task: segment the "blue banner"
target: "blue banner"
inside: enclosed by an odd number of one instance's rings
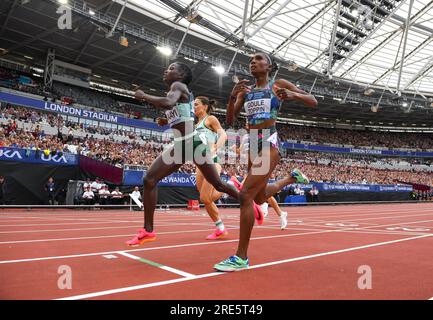
[[[123,181],[123,185],[126,186],[143,186],[143,183],[144,171],[126,170],[124,170]]]
[[[352,192],[409,192],[413,191],[413,187],[409,185],[379,185],[357,184],[348,184],[326,183],[314,183],[307,185],[299,185],[302,190],[311,190],[315,186],[320,191],[329,191]],[[294,189],[298,184],[294,184],[284,188],[287,189]]]
[[[46,111],[86,119],[111,123],[156,131],[164,131],[168,129],[168,126],[162,127],[158,126],[156,123],[143,121],[144,120],[130,119],[112,113],[98,112],[74,107],[31,98],[24,97],[17,95],[1,92],[0,93],[0,101],[2,101],[16,105],[23,106]]]
[[[52,156],[52,154],[46,155],[41,151],[14,148],[0,147],[0,161],[10,161],[31,163],[42,164],[46,164],[62,166],[74,166],[78,165],[79,161],[79,157],[77,155],[64,153],[60,155],[59,154]]]
[[[337,147],[318,145],[310,145],[284,142],[282,147],[286,149],[291,149],[303,151],[307,150],[308,151],[325,152],[346,153],[366,155],[374,155],[393,156],[416,157],[433,157],[433,152],[414,152],[408,151],[386,150],[378,150],[355,148],[349,148]]]
[[[191,187],[196,188],[196,175],[180,174],[173,174],[163,179],[163,180],[158,183],[158,186],[165,187]],[[142,186],[143,184],[144,171],[124,170],[124,180],[123,184],[127,186]]]
[[[353,192],[410,192],[413,190],[412,186],[402,185],[375,185],[353,184],[318,183],[313,183],[306,185],[299,185],[300,188],[304,190],[311,190],[313,186],[316,186],[319,191],[330,191]],[[173,174],[161,181],[157,186],[168,187],[196,187],[196,175],[180,174]],[[142,186],[144,174],[146,172],[141,171],[125,170],[124,173],[124,185],[131,186]],[[286,190],[295,188],[298,185],[294,184],[283,188]],[[222,180],[226,181],[230,178],[222,176]],[[273,182],[273,179],[268,182]],[[240,176],[239,179],[243,179]]]

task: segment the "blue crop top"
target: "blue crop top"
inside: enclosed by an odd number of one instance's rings
[[[248,121],[249,124],[254,125],[259,124],[263,122],[268,119],[274,119],[276,120],[281,106],[281,102],[278,98],[273,92],[272,87],[275,81],[270,81],[267,86],[263,89],[255,89],[255,85],[251,87],[251,92],[245,96],[244,108],[247,115]]]

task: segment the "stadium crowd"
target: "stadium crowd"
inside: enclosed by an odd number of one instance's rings
[[[42,96],[46,101],[61,102],[67,104],[73,104],[77,103],[87,107],[94,112],[96,108],[106,112],[114,112],[124,114],[126,118],[143,119],[143,118],[154,119],[162,114],[151,106],[143,104],[138,106],[133,98],[122,95],[117,95],[110,93],[105,89],[100,88],[95,83],[95,88],[90,89],[65,84],[58,82],[54,82],[51,90],[44,89],[42,83],[36,78],[27,73],[21,72],[0,67],[0,87],[5,87],[11,89]]]
[[[401,182],[416,183],[428,185],[433,185],[433,173],[383,169],[377,169],[364,166],[344,166],[333,164],[328,165],[293,161],[290,159],[284,159],[280,165],[274,173],[275,178],[287,175],[291,168],[296,167],[305,172],[312,181],[319,182],[349,183],[360,184],[401,184]]]
[[[282,140],[290,140],[314,142],[320,144],[329,144],[352,145],[356,147],[365,146],[385,147],[390,149],[401,148],[419,149],[424,150],[433,148],[433,134],[419,133],[409,133],[361,131],[341,129],[331,129],[314,127],[300,126],[292,126],[288,125],[279,127],[279,135],[281,131]]]
[[[54,127],[60,127],[68,124],[64,122],[62,118],[49,114],[43,114],[23,108],[8,107],[1,111],[0,116],[5,118],[9,121],[0,128],[0,146],[39,150],[46,154],[54,154],[70,153],[82,155],[120,167],[126,165],[148,167],[152,162],[163,150],[168,141],[164,143],[148,140],[143,143],[136,141],[130,142],[126,141],[120,142],[113,141],[109,135],[113,132],[103,128],[90,127],[85,129],[89,132],[84,138],[74,136],[72,130],[65,136],[59,130],[57,136],[48,135],[39,127],[42,120]],[[369,183],[392,184],[398,181],[417,182],[423,184],[433,185],[433,172],[417,172],[409,165],[420,164],[431,165],[431,160],[405,159],[410,169],[406,170],[393,170],[372,168],[371,164],[377,163],[395,165],[403,160],[392,158],[379,158],[371,156],[350,156],[338,154],[323,153],[291,152],[288,157],[284,157],[275,172],[274,176],[279,177],[287,175],[293,168],[297,167],[306,172],[314,182]],[[32,122],[32,130],[24,130],[18,127],[17,120]],[[179,170],[184,173],[195,173],[195,165],[187,164]],[[97,139],[91,135],[96,132],[108,136],[103,139]],[[237,164],[236,169],[238,174],[242,174],[245,168]],[[129,138],[137,138],[131,134]],[[225,167],[226,174],[229,168]]]
[[[276,179],[289,176],[294,167],[301,170],[314,182],[345,183],[356,184],[402,184],[403,182],[412,183],[416,183],[433,186],[433,173],[383,169],[378,169],[367,167],[353,167],[337,165],[333,164],[327,165],[294,161],[291,159],[283,158],[273,173],[272,178]],[[229,175],[235,172],[239,175],[244,175],[246,171],[246,165],[224,165],[222,174]]]
[[[5,119],[14,124],[13,127],[17,126],[17,121],[23,121],[23,122],[41,126],[43,124],[47,124],[53,128],[65,127],[70,129],[69,132],[76,130],[91,134],[98,134],[108,136],[116,135],[122,137],[124,137],[141,142],[151,140],[157,142],[164,142],[164,141],[155,137],[148,138],[148,137],[141,136],[135,132],[122,129],[108,128],[89,125],[83,125],[85,124],[70,121],[66,121],[60,116],[46,112],[41,112],[21,107],[14,107],[8,104],[4,107],[0,108],[0,119]]]
[[[37,79],[33,79],[30,75],[7,69],[0,68],[0,85],[22,91],[29,92],[50,98],[55,98],[59,99],[66,97],[72,101],[89,107],[98,108],[106,111],[123,113],[130,118],[142,119],[143,118],[154,119],[162,114],[150,106],[137,106],[135,101],[131,98],[106,92],[101,92],[107,90],[93,90],[55,82],[53,86],[52,92],[43,91],[40,83]],[[328,144],[351,145],[356,147],[365,146],[370,146],[390,148],[405,148],[425,150],[428,149],[433,149],[433,134],[421,133],[409,133],[366,131],[362,131],[313,127],[307,126],[284,125],[279,125],[279,136],[283,140],[306,141],[321,144]],[[243,119],[236,123],[235,129],[243,128],[244,123]],[[224,125],[225,120],[223,115],[216,115]]]
[[[148,167],[170,141],[163,141],[157,138],[149,138],[130,131],[91,126],[66,121],[60,116],[46,112],[40,112],[25,108],[1,104],[0,117],[7,120],[0,129],[0,146],[33,149],[49,154],[73,153],[82,155],[120,167],[126,165]],[[414,181],[425,184],[433,185],[432,172],[417,172],[409,166],[416,164],[424,164],[431,165],[431,160],[405,159],[410,170],[397,170],[372,168],[371,164],[381,164],[395,165],[402,160],[369,156],[348,157],[340,154],[293,152],[283,159],[273,175],[278,177],[286,175],[296,166],[307,173],[313,181],[323,181],[349,183],[394,183],[398,181]],[[279,133],[282,140],[307,141],[320,144],[335,144],[359,146],[374,146],[392,148],[404,148],[433,149],[433,134],[376,132],[321,128],[301,126],[279,125]],[[139,118],[147,116],[153,118],[159,115],[153,110],[144,108],[141,113],[136,105],[116,101],[111,94],[56,83],[50,96],[68,96],[74,101],[92,107],[97,107],[107,111],[125,112],[129,117]],[[14,89],[47,96],[38,82],[17,72],[0,68],[0,84]],[[45,133],[41,128],[41,124],[48,124],[54,128],[58,128],[58,134],[54,136]],[[223,173],[236,169],[238,174],[244,173],[244,166],[237,165],[233,167],[225,166]],[[185,173],[195,173],[195,165],[187,164],[179,170]],[[33,124],[30,131],[19,127],[20,122]],[[87,133],[86,137],[78,137],[73,134],[77,130]],[[131,140],[114,141],[113,134]],[[69,128],[68,134],[62,134],[60,128]],[[95,133],[105,137],[101,139],[94,138]],[[243,127],[242,121],[238,121],[238,127]],[[218,115],[223,124],[225,117]]]

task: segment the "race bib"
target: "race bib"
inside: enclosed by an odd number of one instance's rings
[[[172,109],[165,112],[166,116],[167,119],[169,124],[171,124],[176,121],[180,119],[180,115],[178,110],[176,106],[172,108]]]
[[[259,114],[269,114],[271,110],[271,99],[267,98],[265,99],[259,99],[251,101],[246,102],[244,105],[245,110],[248,117],[250,117]]]

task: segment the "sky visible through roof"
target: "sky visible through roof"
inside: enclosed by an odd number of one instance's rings
[[[247,22],[246,34],[252,34],[268,16],[278,11],[277,15],[264,25],[255,35],[250,38],[248,43],[267,52],[272,52],[278,48],[276,55],[284,59],[294,61],[300,66],[321,72],[327,67],[328,59],[324,52],[328,52],[332,34],[337,1],[288,0],[249,0],[248,17],[255,13],[253,22]],[[369,39],[356,48],[349,58],[337,61],[333,67],[333,75],[350,80],[397,89],[403,46],[404,22],[407,18],[411,0],[402,0],[400,6],[391,17],[374,32]],[[400,89],[433,94],[433,0],[417,0],[413,3],[405,53]],[[245,4],[245,0],[203,0],[198,2],[198,13],[214,24],[242,38],[242,24]],[[178,13],[158,0],[129,0],[147,10],[164,18],[173,18]],[[197,24],[192,24],[191,29],[214,39],[224,41],[222,37]],[[295,32],[313,17],[314,21],[295,37]],[[176,1],[186,7],[191,4],[191,0]],[[186,27],[189,23],[185,18],[178,22]],[[281,46],[288,38],[292,38],[288,44]]]

